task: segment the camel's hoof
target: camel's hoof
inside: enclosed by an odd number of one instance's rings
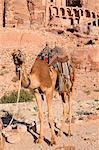
[[[51,146],[58,144],[57,143],[55,139],[53,137],[51,140]]]
[[[57,135],[60,137],[62,136],[63,132],[61,131],[59,131]]]
[[[36,143],[40,144],[44,141],[43,140],[42,138],[38,138],[36,141]]]
[[[72,135],[71,131],[69,129],[68,134],[68,136],[71,137]]]

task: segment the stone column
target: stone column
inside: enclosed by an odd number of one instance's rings
[[[48,2],[46,5],[45,18],[45,26],[47,26],[49,22],[49,12],[50,4]]]
[[[95,18],[95,22],[97,28],[98,26],[98,19]]]
[[[42,0],[42,5],[45,6],[46,6],[46,4],[48,0]]]
[[[66,0],[62,0],[62,7],[66,7]]]
[[[5,9],[6,7],[5,12],[5,27],[14,27],[15,24],[14,19],[14,0],[5,0]]]
[[[0,27],[3,27],[3,19],[4,7],[4,0],[0,0]]]
[[[97,18],[95,19],[96,25],[98,28],[98,19]]]
[[[82,2],[84,7],[87,7],[88,5],[88,0],[83,0],[83,2]]]
[[[56,3],[55,1],[56,6],[60,6],[61,8],[62,4],[62,0],[56,0]]]

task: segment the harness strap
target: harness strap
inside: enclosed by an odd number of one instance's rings
[[[27,88],[30,86],[31,82],[30,78],[28,76],[28,80],[29,82],[27,86],[24,87]]]

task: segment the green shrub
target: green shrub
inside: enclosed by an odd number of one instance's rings
[[[14,92],[7,94],[9,95],[4,95],[0,100],[1,105],[2,104],[5,103],[16,103],[17,102],[17,98],[18,92],[16,91],[12,91]],[[20,95],[19,102],[27,102],[32,101],[33,97],[33,95],[29,93],[29,92],[22,89],[20,92]]]

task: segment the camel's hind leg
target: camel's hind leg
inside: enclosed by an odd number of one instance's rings
[[[72,135],[71,132],[71,123],[72,117],[71,110],[71,106],[70,93],[68,93],[67,97],[68,95],[68,102],[69,110],[68,108],[69,120],[69,124],[68,135],[71,136]]]
[[[63,117],[61,123],[61,128],[59,134],[60,137],[62,135],[65,124],[66,119],[69,119],[69,123],[68,134],[70,137],[71,133],[71,107],[70,94],[68,93],[67,95],[65,92],[61,94],[62,99],[63,103]],[[67,104],[68,102],[68,106]]]
[[[61,97],[63,102],[63,116],[62,117],[60,130],[59,135],[60,137],[62,135],[65,124],[66,118],[68,118],[69,112],[69,110],[67,104],[67,96],[65,92],[63,93],[61,93]]]
[[[40,134],[39,138],[37,142],[40,143],[43,141],[44,137],[43,125],[44,121],[43,113],[42,108],[42,99],[40,94],[38,90],[36,90],[35,94],[38,107],[39,111],[39,115],[40,127]]]
[[[55,138],[54,125],[54,118],[52,108],[53,92],[53,87],[49,88],[46,90],[46,98],[48,109],[48,113],[49,123],[51,130],[51,142],[52,146],[54,144],[56,144],[56,138],[55,140],[56,136]]]

